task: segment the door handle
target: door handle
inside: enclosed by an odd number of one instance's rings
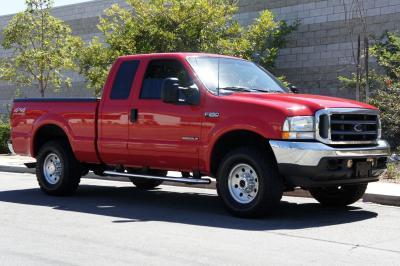
[[[138,109],[131,109],[130,116],[130,122],[134,123],[135,122],[137,121],[138,117]]]

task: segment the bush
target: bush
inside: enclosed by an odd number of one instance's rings
[[[372,93],[367,102],[378,107],[381,112],[382,130],[383,138],[388,140],[394,150],[399,152],[400,144],[400,35],[388,32],[383,35],[381,39],[376,41],[374,45],[370,49],[371,54],[376,60],[379,66],[379,70],[371,70],[369,73],[369,87]],[[354,73],[351,78],[343,77],[338,77],[342,84],[342,88],[355,89],[356,85],[356,77]],[[364,88],[366,84],[364,75],[361,79],[360,87]],[[365,98],[365,94],[361,91],[362,98]]]
[[[392,162],[388,164],[386,173],[383,176],[384,180],[385,180],[398,183],[400,182],[400,163],[398,162]]]
[[[400,147],[400,88],[389,87],[388,88],[377,90],[372,96],[369,100],[369,103],[376,106],[380,109],[381,113],[380,115],[382,124],[382,130],[383,138],[388,140],[392,147],[396,150]]]
[[[7,142],[10,138],[10,127],[9,123],[4,122],[0,122],[0,153],[7,153],[9,152],[7,144]]]
[[[376,88],[369,102],[372,104],[378,106],[381,112],[383,135],[397,152],[400,147],[400,66],[400,35],[387,32],[375,45],[371,47],[371,53],[377,60],[379,66],[383,69],[384,73],[381,75],[377,75],[375,79],[381,81],[375,84],[380,84],[380,86]]]

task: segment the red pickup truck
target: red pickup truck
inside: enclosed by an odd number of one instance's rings
[[[256,64],[239,58],[208,54],[181,53],[124,56],[117,59],[111,70],[101,99],[91,98],[15,99],[12,111],[12,144],[16,153],[37,158],[36,173],[41,190],[51,195],[65,195],[76,191],[82,176],[90,170],[99,175],[128,176],[139,189],[152,189],[165,181],[180,182],[189,184],[210,183],[208,176],[216,179],[218,194],[229,211],[235,215],[245,217],[253,217],[267,214],[279,203],[283,192],[299,187],[309,190],[312,196],[324,205],[349,205],[361,198],[369,182],[377,181],[385,168],[389,149],[387,142],[381,139],[381,129],[378,110],[373,106],[355,101],[330,97],[292,93],[267,71]],[[168,176],[168,171],[180,171],[183,177]]]

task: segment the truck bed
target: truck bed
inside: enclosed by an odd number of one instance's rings
[[[64,130],[74,151],[76,158],[80,161],[95,163],[99,162],[96,152],[95,140],[97,135],[96,130],[96,124],[97,110],[99,99],[95,98],[26,98],[22,99],[15,99],[12,114],[12,131],[13,147],[16,153],[34,157],[34,142],[30,142],[44,124],[50,124],[58,127]]]

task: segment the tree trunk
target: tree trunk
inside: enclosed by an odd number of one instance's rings
[[[365,37],[364,41],[365,55],[365,83],[366,81],[365,88],[365,98],[366,102],[368,102],[370,94],[369,81],[369,42],[368,37]]]
[[[39,80],[39,88],[42,99],[43,98],[45,97],[45,91],[44,87],[43,80]]]

